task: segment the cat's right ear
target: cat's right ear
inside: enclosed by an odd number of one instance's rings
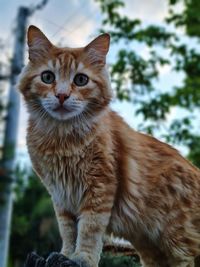
[[[87,45],[84,50],[87,56],[87,61],[88,59],[89,63],[93,65],[104,66],[106,62],[106,56],[108,52],[110,43],[110,35],[106,33],[100,35]]]
[[[27,39],[29,50],[29,60],[32,62],[36,62],[43,59],[48,56],[48,53],[50,49],[51,49],[53,45],[52,44],[48,39],[42,32],[40,29],[32,25],[28,27]]]

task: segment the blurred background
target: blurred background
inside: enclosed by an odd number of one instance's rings
[[[61,243],[50,198],[36,176],[32,171],[29,157],[27,153],[25,136],[27,123],[27,114],[23,99],[19,96],[15,86],[19,74],[27,59],[26,31],[29,24],[33,24],[39,27],[55,45],[77,47],[85,45],[101,32],[106,32],[110,33],[112,41],[107,61],[111,76],[112,87],[115,95],[111,107],[115,110],[135,129],[152,135],[175,146],[181,153],[196,165],[200,167],[200,46],[200,0],[194,0],[79,0],[0,0],[0,138],[0,267],[17,267],[22,266],[28,252],[35,250],[40,254],[45,256],[51,251],[60,251]],[[107,244],[101,262],[101,266],[139,266],[139,259],[125,243],[121,243],[117,248]]]

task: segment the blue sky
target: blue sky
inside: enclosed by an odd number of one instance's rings
[[[50,38],[53,43],[65,46],[77,47],[87,44],[92,38],[96,36],[101,25],[102,17],[98,4],[93,0],[49,0],[49,2],[44,9],[35,13],[29,20],[29,24],[33,24],[39,27]],[[16,20],[17,10],[19,6],[31,6],[41,1],[37,0],[28,0],[24,1],[20,0],[0,0],[1,5],[0,16],[0,37],[6,45],[4,49],[4,53],[0,56],[7,58],[12,56],[12,50]],[[125,0],[126,7],[120,11],[131,18],[138,18],[142,20],[144,24],[162,24],[164,18],[167,14],[167,0],[163,1],[157,0],[145,0],[141,1],[135,0]],[[132,127],[137,128],[138,123],[142,121],[134,117],[134,108],[133,104],[124,102],[122,103],[115,100],[112,105],[112,106]],[[172,88],[174,84],[181,83],[182,78],[183,77],[171,72],[170,66],[159,68],[160,74],[160,79],[158,82],[159,87],[165,90]],[[19,139],[18,143],[19,151],[25,152],[25,136],[27,121],[27,113],[23,101],[21,107],[19,129]],[[136,49],[143,57],[148,58],[148,49],[144,46],[137,45],[132,49]],[[117,47],[112,46],[108,56],[108,63],[113,62],[117,49]],[[169,116],[173,117],[174,112],[173,109]],[[181,9],[181,6],[176,7]]]

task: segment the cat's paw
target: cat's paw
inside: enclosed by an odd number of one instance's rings
[[[95,263],[94,256],[86,252],[80,252],[78,253],[73,253],[70,257],[70,259],[80,266],[81,267],[96,267],[99,265]]]
[[[46,260],[46,266],[44,267],[59,267],[61,264],[63,262],[69,259],[62,254],[57,252],[52,252],[48,257]]]
[[[52,252],[49,256],[46,261],[46,263],[45,267],[78,267],[80,266],[76,264],[76,263],[69,259],[67,257],[60,253],[54,252]]]
[[[68,249],[65,249],[63,248],[60,253],[68,258],[71,258],[69,257],[73,254],[74,250],[73,251]]]
[[[30,252],[32,253],[29,253],[27,257],[25,262],[24,267],[44,267],[46,263],[45,259],[42,257],[41,257],[34,252]]]

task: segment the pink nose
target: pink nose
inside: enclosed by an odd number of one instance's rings
[[[62,93],[58,94],[54,96],[59,99],[60,104],[63,105],[64,101],[68,99],[70,95]]]

